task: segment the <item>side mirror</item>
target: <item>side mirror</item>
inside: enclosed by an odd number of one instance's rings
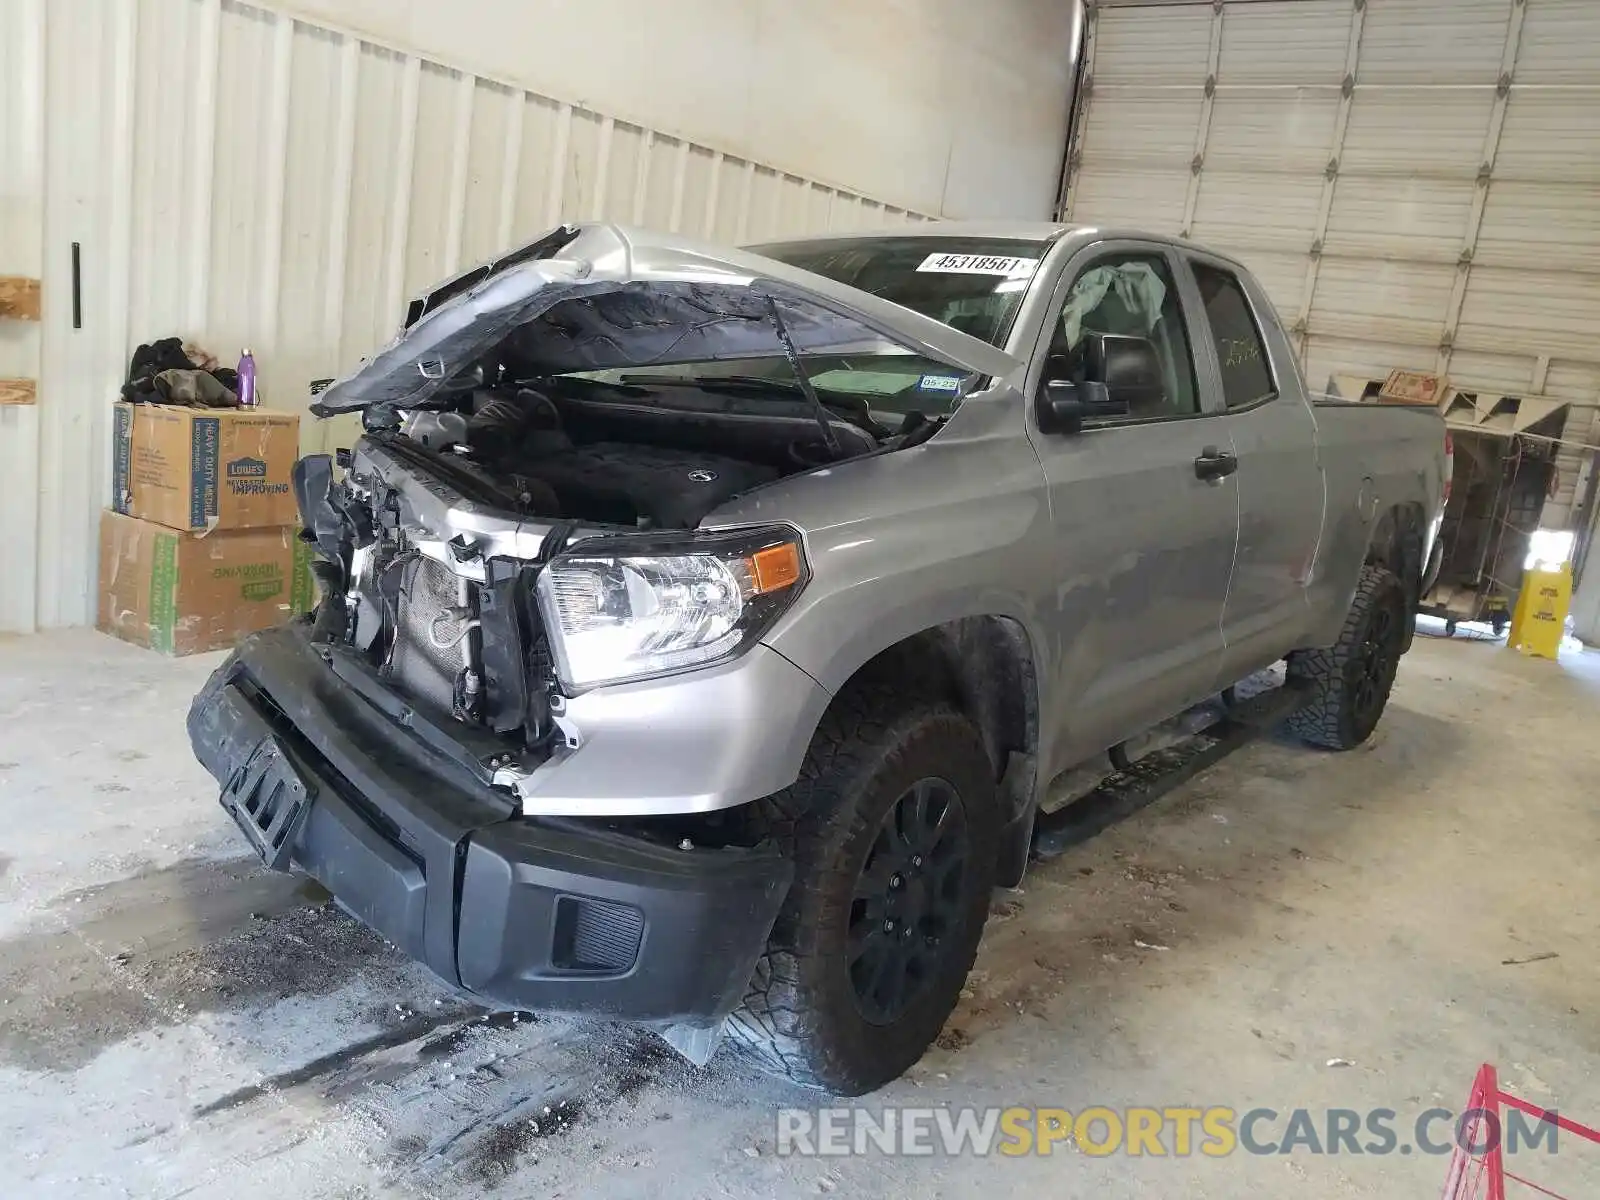
[[[1121,335],[1090,333],[1085,336],[1074,357],[1085,382],[1077,382],[1059,378],[1072,364],[1066,356],[1053,356],[1047,366],[1047,379],[1039,395],[1038,418],[1041,430],[1048,433],[1076,433],[1087,420],[1159,411],[1167,401],[1159,358],[1149,339]]]
[[[1041,431],[1047,433],[1078,433],[1086,420],[1127,415],[1129,410],[1127,402],[1113,397],[1106,384],[1099,382],[1078,383],[1066,380],[1046,380],[1040,392],[1037,416]]]

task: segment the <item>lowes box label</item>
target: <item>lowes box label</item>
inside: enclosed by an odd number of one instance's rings
[[[268,482],[267,477],[267,465],[263,459],[246,456],[229,461],[225,466],[226,485],[230,494],[236,496],[281,495],[289,493],[290,485],[286,482]]]

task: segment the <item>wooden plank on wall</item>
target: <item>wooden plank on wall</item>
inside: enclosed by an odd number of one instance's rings
[[[0,317],[18,320],[39,321],[41,312],[41,288],[39,279],[21,276],[0,276]]]
[[[36,381],[29,379],[0,379],[0,405],[31,405],[36,403]]]

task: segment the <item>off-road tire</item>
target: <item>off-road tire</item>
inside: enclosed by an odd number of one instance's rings
[[[1408,619],[1404,589],[1399,579],[1384,566],[1365,565],[1339,638],[1331,648],[1294,651],[1288,658],[1288,682],[1310,689],[1309,701],[1285,721],[1285,729],[1312,745],[1334,750],[1350,750],[1368,739],[1385,709],[1403,650]],[[1370,692],[1364,690],[1364,682],[1372,685]],[[1368,651],[1376,643],[1377,654]]]
[[[774,839],[795,863],[795,878],[742,1003],[728,1019],[728,1034],[768,1071],[840,1095],[860,1095],[895,1079],[916,1062],[938,1035],[954,1007],[976,954],[993,884],[1000,814],[993,769],[977,728],[944,700],[926,699],[900,681],[854,681],[835,698],[815,734],[796,784],[747,807],[752,833]],[[965,818],[968,858],[961,875],[959,919],[941,942],[935,969],[899,1017],[886,1024],[871,1024],[861,1012],[846,961],[846,941],[853,894],[864,863],[886,815],[914,783],[932,777],[953,786]]]

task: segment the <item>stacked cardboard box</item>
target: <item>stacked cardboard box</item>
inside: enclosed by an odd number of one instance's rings
[[[103,631],[171,655],[225,648],[250,632],[280,623],[312,606],[314,594],[289,476],[298,454],[298,416],[256,408],[215,410],[119,403],[114,410],[113,507],[102,515],[98,623]]]

